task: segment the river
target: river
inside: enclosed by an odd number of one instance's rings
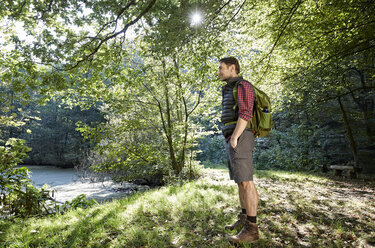
[[[112,199],[125,197],[131,193],[138,190],[146,190],[147,186],[140,187],[131,183],[116,183],[110,180],[107,180],[103,182],[97,182],[93,183],[88,181],[80,181],[74,168],[65,169],[52,166],[27,166],[31,172],[31,179],[34,183],[34,185],[40,188],[45,184],[47,184],[51,187],[49,189],[54,191],[54,198],[58,201],[62,202],[69,201],[81,194],[86,194],[87,198],[93,198],[100,202],[107,201]]]

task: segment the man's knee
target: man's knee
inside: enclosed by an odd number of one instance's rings
[[[243,189],[247,189],[252,188],[250,187],[254,185],[253,181],[242,181],[244,182],[239,182],[238,185],[238,187]]]

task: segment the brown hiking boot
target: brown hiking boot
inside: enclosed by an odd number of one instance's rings
[[[252,242],[258,240],[259,238],[258,225],[255,223],[251,223],[250,221],[246,220],[245,221],[244,226],[238,235],[228,237],[228,241],[233,244],[244,243]]]
[[[227,230],[231,230],[242,228],[246,220],[247,215],[242,213],[238,215],[238,220],[234,223],[230,225],[226,225],[225,228]]]

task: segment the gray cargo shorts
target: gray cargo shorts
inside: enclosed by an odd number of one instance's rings
[[[253,164],[252,155],[254,148],[255,143],[254,136],[253,132],[249,129],[245,129],[238,139],[237,146],[233,149],[230,144],[230,139],[226,144],[226,151],[228,162],[229,173],[230,179],[235,181],[237,183],[247,181],[253,181]]]

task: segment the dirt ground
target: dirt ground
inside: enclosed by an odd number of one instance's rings
[[[367,178],[351,179],[347,177],[335,177],[328,174],[323,175],[286,172],[257,171],[254,179],[260,198],[258,209],[258,222],[264,242],[257,245],[264,248],[268,242],[277,247],[320,247],[324,246],[331,247],[375,247],[375,179]],[[206,180],[212,180],[212,183],[234,185],[234,182],[229,180],[228,172],[224,170],[205,170],[203,174]]]

